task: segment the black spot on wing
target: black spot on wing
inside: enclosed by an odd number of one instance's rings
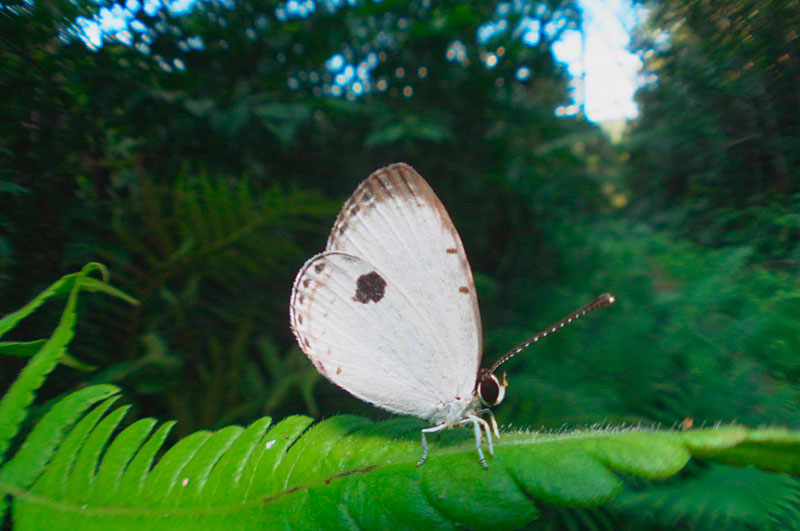
[[[365,304],[371,301],[377,303],[383,298],[385,293],[386,282],[377,272],[373,271],[372,272],[362,275],[357,279],[356,291],[353,300]]]
[[[325,269],[326,265],[324,262],[317,263],[314,267],[315,272],[319,274],[320,273]]]

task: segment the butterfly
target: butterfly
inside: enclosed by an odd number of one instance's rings
[[[480,368],[482,353],[481,320],[473,278],[462,241],[444,206],[424,179],[406,163],[396,163],[371,173],[344,204],[333,226],[325,251],[310,258],[301,268],[294,283],[290,303],[290,325],[301,348],[321,374],[356,397],[393,413],[417,416],[433,425],[422,430],[422,465],[428,454],[426,435],[456,426],[472,424],[478,456],[483,467],[489,468],[481,448],[484,433],[490,455],[494,455],[492,436],[499,438],[497,423],[490,409],[503,401],[507,382],[494,374],[500,365],[535,342],[589,312],[611,304],[615,299],[607,293],[512,349],[488,368]]]

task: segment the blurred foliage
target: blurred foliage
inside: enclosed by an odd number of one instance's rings
[[[486,21],[499,20],[501,11],[488,4],[443,3],[426,8],[414,5],[366,2],[283,22],[262,5],[237,8],[214,2],[198,4],[192,13],[176,17],[164,9],[151,18],[139,10],[137,20],[152,31],[141,34],[136,44],[148,43],[147,51],[110,42],[92,54],[66,30],[59,4],[37,3],[2,19],[13,39],[2,52],[9,57],[5,89],[12,96],[1,125],[16,186],[26,192],[10,196],[6,236],[11,249],[2,304],[12,307],[63,268],[98,258],[109,264],[117,283],[143,302],[137,309],[98,307],[75,349],[88,361],[104,368],[92,380],[126,383],[137,391],[148,414],[179,418],[185,431],[218,424],[224,410],[228,421],[251,417],[264,402],[247,399],[269,394],[273,377],[260,346],[274,340],[281,360],[298,358],[284,315],[292,278],[302,261],[320,247],[340,201],[373,169],[396,160],[408,161],[429,178],[469,241],[473,266],[493,279],[534,278],[547,283],[558,271],[559,253],[545,234],[553,220],[576,221],[602,209],[604,201],[597,190],[602,172],[587,172],[587,156],[609,157],[609,146],[597,129],[580,120],[556,120],[552,108],[568,101],[565,71],[554,62],[550,48],[560,31],[576,25],[579,15],[573,3],[525,4],[505,18],[536,17],[558,29],[541,33],[537,47],[527,46],[511,30],[497,32],[485,45],[474,44],[476,32]],[[337,53],[349,63],[362,64],[372,52],[379,58],[371,73],[375,89],[358,98],[323,97],[333,84],[324,62]],[[257,373],[264,375],[249,389],[230,384]],[[186,49],[187,35],[201,35],[203,49]],[[278,403],[272,414],[293,412],[298,406],[291,401]],[[521,64],[534,73],[522,83],[514,75]],[[182,59],[186,71],[169,68],[167,57]],[[20,17],[40,18],[39,26],[18,24]],[[493,69],[484,64],[489,53],[501,58]],[[322,191],[337,200],[327,201],[304,190]],[[15,88],[23,82],[34,88],[27,94]]]
[[[642,115],[630,134],[629,184],[635,198],[633,211],[637,216],[690,237],[708,246],[745,244],[757,246],[756,260],[791,260],[795,269],[800,259],[800,113],[797,109],[800,83],[800,37],[800,4],[795,0],[743,2],[738,0],[684,1],[662,0],[642,2],[652,11],[647,27],[641,29],[635,44],[645,59],[647,83],[637,95]]]
[[[678,424],[688,416],[698,425],[722,420],[795,426],[800,416],[800,285],[800,188],[798,184],[798,3],[648,0],[650,18],[633,43],[645,59],[647,82],[638,97],[642,113],[620,146],[611,146],[600,129],[579,117],[555,118],[554,108],[569,103],[568,76],[551,51],[561,33],[581,26],[577,2],[553,0],[538,2],[311,2],[317,9],[302,16],[286,11],[290,3],[201,2],[185,13],[138,10],[129,37],[109,35],[100,49],[88,52],[72,22],[113,7],[112,2],[3,2],[0,14],[0,257],[0,314],[15,309],[57,277],[93,259],[108,264],[116,284],[142,302],[135,308],[110,300],[81,301],[84,320],[70,351],[74,358],[99,368],[89,373],[59,366],[41,394],[51,398],[89,383],[117,383],[142,415],[177,419],[182,433],[249,421],[261,415],[380,413],[323,381],[297,348],[288,328],[287,305],[292,278],[305,259],[322,249],[337,208],[362,178],[387,163],[405,160],[421,172],[444,202],[465,242],[480,295],[487,361],[604,290],[614,292],[619,302],[509,362],[510,393],[497,415],[502,424],[554,427],[610,422]],[[642,498],[632,498],[615,511],[554,513],[552,522],[578,525],[634,519]],[[694,508],[672,505],[634,521],[645,527],[685,524]],[[370,85],[336,81],[346,66],[366,68]],[[46,312],[18,330],[17,342],[34,339]],[[0,382],[6,388],[22,362],[5,356]],[[531,20],[539,30],[533,45],[524,42],[518,29]],[[772,505],[738,521],[757,527]],[[515,74],[522,65],[531,71],[521,82]],[[727,511],[723,493],[714,506]]]
[[[737,248],[709,251],[625,220],[595,224],[566,242],[571,243],[565,253],[565,284],[587,298],[602,285],[615,294],[620,303],[567,333],[536,346],[543,351],[509,363],[511,389],[506,400],[512,412],[499,411],[500,418],[535,418],[545,425],[600,422],[656,422],[673,427],[689,416],[699,425],[720,420],[760,424],[795,424],[800,416],[800,391],[796,384],[798,378],[796,321],[800,304],[800,280],[797,275],[748,265],[752,248]],[[540,289],[536,297],[526,297],[530,315],[535,307],[552,301],[556,316],[570,308],[561,289],[543,295]],[[490,332],[489,349],[511,343],[509,336],[522,336],[524,325],[512,334],[499,328]],[[514,371],[513,364],[525,365],[522,371]],[[524,391],[512,391],[518,384]]]
[[[654,487],[632,479],[630,483],[638,483],[611,503],[610,513],[623,516],[625,522],[634,522],[639,528],[658,529],[692,528],[697,529],[739,529],[743,528],[762,529],[791,529],[796,525],[800,502],[798,479],[793,477],[767,473],[753,468],[740,469],[712,464],[699,464],[695,462],[694,466],[687,467],[677,476]]]

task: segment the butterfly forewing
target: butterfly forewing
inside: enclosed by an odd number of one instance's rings
[[[448,376],[459,378],[461,388],[473,389],[481,354],[481,327],[479,309],[471,271],[461,239],[445,208],[426,181],[408,164],[396,163],[374,172],[355,191],[338,216],[328,241],[327,250],[345,252],[362,258],[384,271],[418,308],[438,328],[438,355],[448,358],[451,367]]]
[[[460,237],[442,204],[428,185],[413,169],[404,164],[394,164],[374,173],[361,184],[344,206],[335,223],[325,252],[314,259],[331,258],[327,253],[342,253],[355,259],[359,267],[343,267],[339,257],[329,279],[320,279],[315,293],[305,293],[304,280],[314,281],[308,263],[296,280],[292,303],[293,325],[305,352],[316,364],[331,354],[341,361],[346,360],[365,373],[380,371],[384,378],[408,378],[409,393],[420,395],[420,382],[434,395],[415,398],[414,407],[420,410],[424,401],[447,401],[470,394],[474,387],[481,354],[481,333],[480,318],[472,275]],[[303,344],[301,317],[315,321],[329,319],[329,325],[338,327],[343,334],[322,349]],[[374,270],[386,284],[385,301],[360,303],[355,288],[359,277]],[[387,392],[385,398],[370,398],[353,382],[336,380],[326,367],[328,377],[355,395],[387,408],[396,410],[391,401],[398,391]],[[370,337],[359,337],[356,330],[365,328],[363,319],[368,319]],[[322,329],[312,324],[306,333],[322,335]],[[315,302],[301,310],[300,294],[305,302],[310,296]],[[349,289],[328,287],[329,282],[346,285]],[[319,294],[339,289],[321,301]],[[383,374],[383,366],[401,372]],[[423,417],[413,410],[399,410]],[[336,354],[337,347],[347,354]]]

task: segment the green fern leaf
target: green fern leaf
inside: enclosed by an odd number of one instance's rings
[[[736,426],[681,432],[640,429],[590,429],[564,433],[506,432],[496,444],[488,472],[478,462],[470,432],[454,429],[431,441],[431,455],[423,467],[414,466],[419,457],[419,421],[403,417],[377,423],[355,416],[336,416],[312,426],[309,417],[290,417],[272,426],[266,417],[248,427],[230,426],[214,432],[198,431],[173,444],[153,466],[173,423],[166,423],[150,435],[156,423],[149,419],[132,424],[111,439],[128,408],[111,409],[113,389],[90,387],[59,402],[43,420],[49,430],[62,434],[91,403],[97,405],[73,427],[42,472],[42,464],[54,448],[27,444],[41,435],[38,425],[21,451],[0,472],[0,478],[7,478],[26,462],[35,463],[36,481],[0,484],[13,497],[14,523],[20,530],[39,527],[81,529],[149,527],[183,529],[187,527],[220,528],[449,528],[458,527],[511,529],[537,519],[543,506],[589,508],[609,503],[624,489],[621,477],[665,479],[681,471],[692,457],[715,460],[733,455],[743,464],[798,473],[793,459],[777,460],[775,452],[795,458],[800,452],[800,434],[780,429],[751,430]]]
[[[706,430],[687,432],[684,439],[691,448],[694,454],[702,458],[712,458],[717,462],[738,466],[745,466],[752,463],[754,458],[758,458],[761,468],[781,472],[788,472],[795,475],[800,474],[800,452],[796,451],[800,441],[797,435],[787,437],[784,429],[763,429],[754,433],[742,427],[726,427],[724,436],[718,431],[707,432]],[[735,439],[737,444],[730,444]]]
[[[115,296],[126,297],[123,293],[100,282],[90,279],[87,275],[99,269],[106,278],[108,273],[101,264],[89,263],[80,272],[62,277],[21,309],[0,319],[0,336],[12,329],[23,319],[32,313],[48,299],[52,297],[69,293],[68,299],[56,329],[53,334],[30,360],[17,379],[0,401],[0,460],[3,457],[26,415],[26,409],[34,401],[34,394],[65,353],[66,347],[72,338],[76,319],[76,309],[78,293],[83,289],[101,291]]]
[[[256,493],[264,491],[265,484],[274,476],[275,470],[282,461],[289,449],[311,423],[312,419],[301,416],[292,416],[282,421],[269,430],[261,442],[259,441],[259,448],[254,454],[252,460],[252,466],[246,464],[242,472],[242,486],[230,485],[244,499],[248,499]]]
[[[88,492],[96,479],[97,467],[102,451],[116,428],[122,420],[130,407],[125,406],[117,409],[103,418],[87,439],[75,461],[74,467],[70,475],[70,481],[66,486],[67,490],[78,492]],[[109,407],[116,397],[105,402]]]
[[[250,485],[251,478],[243,478],[243,472],[246,464],[257,449],[271,423],[271,418],[264,417],[251,425],[238,437],[234,440],[230,446],[210,472],[203,488],[204,493],[218,503],[227,503],[233,500],[232,495],[235,491],[235,487],[240,484]],[[201,490],[197,488],[198,496]]]
[[[143,487],[148,473],[156,454],[163,444],[169,432],[174,425],[174,422],[167,422],[160,427],[147,441],[135,455],[130,464],[123,473],[118,491],[118,498],[126,499],[126,503],[130,503]]]
[[[55,297],[69,295],[77,288],[92,292],[101,292],[126,301],[132,304],[137,304],[136,299],[106,283],[88,276],[92,272],[96,270],[100,271],[105,280],[108,276],[108,272],[102,264],[96,263],[89,263],[80,272],[66,275],[54,283],[38,295],[30,302],[20,309],[5,316],[0,321],[0,337],[12,329],[23,319],[31,314],[49,299]]]
[[[105,413],[118,398],[118,396],[112,396],[101,403],[78,423],[67,436],[46,468],[41,478],[32,487],[33,492],[67,492],[67,486],[71,480],[79,479],[83,475],[83,471],[73,467],[78,454],[84,447],[93,429]]]
[[[116,437],[106,451],[96,477],[95,487],[96,495],[95,502],[101,505],[112,502],[120,488],[123,473],[156,424],[157,420],[148,418],[139,420],[128,427]]]
[[[68,428],[72,426],[83,413],[98,402],[106,399],[118,392],[116,387],[108,385],[99,385],[86,388],[71,394],[59,401],[38,422],[14,457],[0,467],[0,490],[12,491],[27,488],[39,477],[50,458],[63,439]]]

